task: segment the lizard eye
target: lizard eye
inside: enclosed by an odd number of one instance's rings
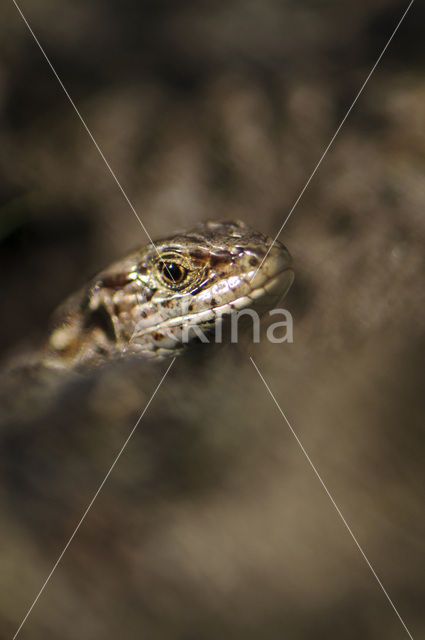
[[[186,269],[181,265],[177,263],[173,262],[161,262],[159,266],[159,270],[162,278],[166,284],[170,285],[174,285],[181,284],[185,279],[188,273]]]

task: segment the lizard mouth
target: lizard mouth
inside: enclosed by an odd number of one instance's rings
[[[205,326],[212,325],[221,317],[246,308],[253,308],[260,314],[279,302],[287,293],[294,279],[294,272],[291,266],[286,266],[266,279],[258,286],[252,286],[242,295],[236,296],[220,304],[215,304],[209,308],[169,318],[154,325],[134,332],[131,341],[137,341],[138,338],[164,331],[170,335],[172,329],[180,329],[184,327]]]

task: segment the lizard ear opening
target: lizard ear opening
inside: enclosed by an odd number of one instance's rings
[[[102,331],[110,342],[116,342],[117,337],[111,317],[105,306],[99,305],[96,309],[91,311],[87,310],[84,320],[84,329],[90,329],[97,328]]]

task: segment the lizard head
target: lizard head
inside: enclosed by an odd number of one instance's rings
[[[56,352],[74,363],[94,362],[114,354],[132,353],[150,357],[159,357],[176,354],[189,342],[200,339],[215,330],[225,316],[246,308],[252,308],[260,314],[270,309],[285,295],[293,280],[292,259],[284,246],[259,232],[254,231],[242,222],[226,221],[200,223],[192,229],[157,241],[137,251],[100,273],[76,299],[69,302],[50,340]]]
[[[292,260],[286,248],[279,242],[273,243],[270,238],[251,229],[241,221],[203,222],[191,230],[159,241],[149,247],[142,262],[138,266],[139,279],[149,292],[148,298],[138,314],[131,339],[131,345],[153,343],[157,351],[174,351],[176,347],[214,331],[224,317],[245,308],[251,308],[260,313],[272,308],[287,292],[293,280]]]

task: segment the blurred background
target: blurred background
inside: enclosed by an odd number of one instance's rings
[[[205,348],[178,360],[20,634],[22,638],[102,639],[285,638],[401,639],[408,636],[337,515],[250,362],[252,354],[415,639],[425,635],[423,569],[425,565],[423,373],[425,264],[424,257],[425,76],[424,5],[416,2],[281,236],[295,259],[296,281],[285,302],[295,321],[294,344],[242,343],[217,350]],[[22,0],[22,9],[153,238],[206,219],[239,218],[270,235],[275,235],[408,3],[390,0],[363,3],[331,0],[180,0],[88,0]],[[147,239],[10,0],[3,3],[0,30],[0,351],[5,361],[15,353],[33,349],[45,333],[52,309],[97,271]],[[11,638],[165,369],[128,361],[64,381],[53,388],[39,380],[12,382],[1,424],[0,637]]]

